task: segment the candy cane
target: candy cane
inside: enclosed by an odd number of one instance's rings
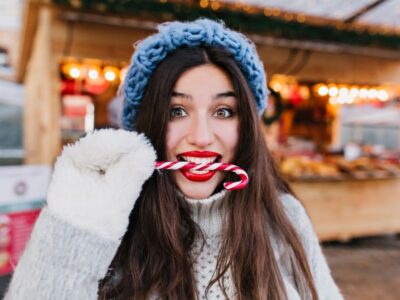
[[[156,162],[155,167],[156,169],[171,170],[196,170],[201,171],[199,170],[220,171],[230,171],[236,174],[240,177],[241,181],[231,182],[226,182],[223,184],[225,189],[230,190],[234,190],[243,189],[248,183],[249,179],[247,173],[242,169],[237,166],[232,164],[222,163],[196,163],[184,161],[178,161],[176,162]]]

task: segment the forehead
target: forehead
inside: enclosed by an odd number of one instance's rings
[[[218,93],[228,91],[233,91],[233,86],[231,81],[228,75],[224,71],[217,67],[208,63],[207,65],[203,65],[192,68],[186,71],[180,76],[176,82],[174,87],[174,91],[178,92],[191,93]]]

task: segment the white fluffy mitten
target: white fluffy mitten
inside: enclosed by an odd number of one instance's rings
[[[104,129],[90,133],[72,145],[64,148],[62,154],[57,160],[48,193],[48,208],[53,214],[78,227],[106,238],[117,240],[121,238],[127,229],[130,213],[140,193],[143,183],[153,174],[156,154],[152,146],[145,136],[122,130]]]

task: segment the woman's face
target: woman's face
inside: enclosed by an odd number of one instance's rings
[[[237,147],[239,134],[239,123],[237,101],[233,86],[228,76],[220,69],[212,65],[203,65],[187,70],[177,81],[174,88],[169,110],[170,119],[168,124],[166,140],[167,150],[167,160],[172,161],[184,160],[198,163],[218,161],[231,164]],[[209,197],[224,178],[226,174],[220,171],[173,171],[173,177],[180,191],[189,198],[200,199]]]

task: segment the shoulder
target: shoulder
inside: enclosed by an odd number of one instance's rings
[[[320,299],[343,299],[343,298],[331,275],[330,270],[322,251],[321,247],[320,247],[318,238],[315,232],[311,221],[304,207],[300,201],[292,195],[288,194],[281,194],[279,198],[289,219],[300,238],[304,248],[307,259],[309,263],[311,272],[313,276],[315,285]]]
[[[292,195],[287,193],[284,193],[279,196],[279,200],[280,200],[283,206],[285,212],[287,216],[293,225],[297,228],[304,228],[304,227],[309,225],[310,221],[305,209],[301,202],[296,198]]]
[[[279,198],[283,206],[285,212],[289,220],[294,228],[298,234],[305,248],[306,252],[311,251],[312,246],[317,240],[316,234],[312,223],[302,203],[297,198],[290,194],[285,193],[280,195]]]

